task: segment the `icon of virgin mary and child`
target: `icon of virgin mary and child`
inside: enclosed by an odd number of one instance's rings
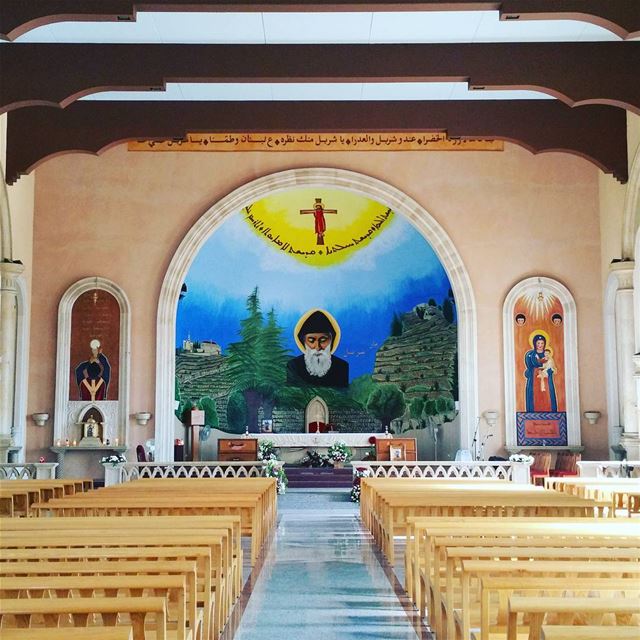
[[[557,400],[555,384],[555,377],[558,373],[558,369],[553,358],[552,350],[547,345],[547,337],[541,333],[535,333],[532,340],[532,349],[526,352],[524,359],[526,384],[525,392],[527,413],[538,412],[557,412]]]

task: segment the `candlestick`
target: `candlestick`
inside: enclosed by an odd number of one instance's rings
[[[67,437],[65,441],[65,446],[67,446],[68,448],[69,444],[69,440]]]

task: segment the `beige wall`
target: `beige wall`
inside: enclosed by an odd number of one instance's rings
[[[120,145],[99,156],[67,155],[47,161],[37,171],[33,294],[38,303],[32,315],[32,336],[29,411],[53,409],[57,302],[67,288],[82,277],[97,275],[113,280],[124,289],[132,304],[131,412],[154,408],[156,310],[160,287],[169,262],[183,236],[205,210],[230,191],[258,177],[291,168],[328,166],[356,171],[385,181],[417,200],[448,231],[470,275],[478,311],[479,408],[504,410],[502,360],[502,304],[507,293],[516,282],[531,275],[543,275],[562,281],[574,295],[578,313],[580,396],[588,400],[589,408],[604,408],[603,348],[598,170],[582,159],[555,152],[537,156],[509,144],[503,153],[458,152],[356,153],[129,153]],[[606,416],[595,426],[583,425],[583,442],[587,448],[586,457],[607,458]],[[28,460],[50,445],[51,428],[44,428],[29,444]],[[147,428],[133,427],[132,445],[152,437],[152,422]],[[504,439],[493,438],[489,455]]]

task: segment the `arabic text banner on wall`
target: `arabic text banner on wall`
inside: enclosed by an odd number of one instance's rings
[[[427,151],[503,151],[504,141],[496,140],[449,138],[443,133],[322,133],[222,134],[190,133],[184,138],[138,140],[127,143],[129,151],[281,151]]]

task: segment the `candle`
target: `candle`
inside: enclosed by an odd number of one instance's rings
[[[67,446],[68,448],[69,444],[69,440],[68,437],[65,441],[65,446]]]
[[[116,437],[114,443],[115,441],[115,443],[116,448],[119,444],[119,438]]]
[[[74,447],[77,446],[77,443],[75,439],[74,439],[72,443],[72,447],[73,445]]]
[[[59,447],[61,446],[61,441],[59,438],[56,442],[56,446]]]

